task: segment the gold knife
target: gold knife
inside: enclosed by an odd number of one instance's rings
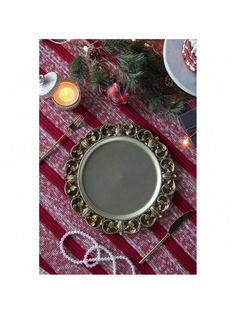
[[[181,216],[173,223],[172,224],[169,229],[165,236],[154,246],[150,252],[139,261],[140,264],[144,263],[154,252],[158,250],[163,243],[163,242],[167,240],[180,225],[194,213],[197,211],[193,210],[185,213]]]

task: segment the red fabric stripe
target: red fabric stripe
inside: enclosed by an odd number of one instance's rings
[[[189,160],[188,160],[186,156],[176,148],[172,142],[168,140],[165,136],[161,134],[159,130],[158,130],[148,122],[130,106],[128,105],[119,105],[119,108],[130,118],[136,123],[143,127],[148,129],[160,138],[161,141],[167,146],[171,153],[173,158],[184,168],[194,177],[196,177],[196,166]],[[43,40],[43,42],[47,44],[50,47],[63,58],[66,62],[70,63],[73,59],[73,55],[70,54],[62,45],[54,44],[47,40]],[[67,53],[64,52],[66,51]]]
[[[137,124],[143,127],[144,128],[149,129],[154,135],[158,136],[163,143],[167,146],[173,158],[194,177],[196,177],[196,167],[192,162],[188,160],[186,156],[175,147],[173,143],[169,140],[157,129],[148,122],[138,113],[130,106],[128,105],[122,105],[122,104],[118,106],[122,111],[124,113]]]
[[[143,264],[139,264],[139,262],[142,258],[138,252],[130,245],[129,245],[123,237],[117,234],[115,235],[106,235],[107,238],[119,249],[124,252],[125,255],[133,262],[136,267],[141,273],[142,274],[155,274],[155,273],[149,265],[148,263]]]
[[[40,207],[40,220],[54,235],[59,241],[66,232],[54,219],[46,210],[41,204]],[[85,253],[85,250],[81,248],[77,242],[71,237],[70,237],[66,239],[65,244],[65,245],[72,253],[77,259],[82,259]],[[107,274],[107,272],[100,266],[98,265],[93,268],[90,269],[91,272],[95,274]]]
[[[99,120],[84,107],[83,107],[81,103],[74,111],[75,113],[80,114],[84,117],[85,121],[93,128],[97,128],[101,126],[102,124]]]
[[[192,210],[194,210],[194,207],[189,204],[177,191],[174,194],[172,201],[183,213]],[[196,227],[196,215],[192,215],[189,219]]]
[[[65,60],[69,63],[71,63],[72,62],[74,57],[70,54],[68,50],[64,48],[61,44],[57,44],[50,41],[46,39],[41,41],[44,43],[45,43],[45,44],[56,52]]]
[[[46,71],[41,68],[40,67],[39,72],[41,75],[45,75],[46,73]]]
[[[51,274],[56,274],[56,273],[52,267],[43,259],[41,255],[39,257],[39,263],[40,267],[48,273]]]
[[[43,125],[44,130],[49,134],[56,140],[60,138],[64,133],[51,122],[40,110],[40,125]],[[72,142],[68,136],[65,136],[63,140],[60,144],[61,145],[66,149],[67,149],[69,152],[74,145],[75,145],[73,141]]]
[[[53,182],[53,183],[62,194],[65,194],[64,189],[64,183],[65,183],[63,179],[61,178],[59,174],[54,171],[47,163],[41,163],[40,166],[40,171],[49,181]]]

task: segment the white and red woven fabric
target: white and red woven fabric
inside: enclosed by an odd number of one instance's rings
[[[80,105],[74,111],[64,111],[57,107],[51,99],[40,100],[40,154],[44,153],[51,145],[53,141],[58,139],[64,132],[67,125],[79,114],[83,116],[85,120],[84,124],[58,147],[40,166],[40,268],[50,274],[112,274],[111,264],[104,262],[93,268],[87,268],[83,265],[79,266],[71,263],[62,256],[59,246],[60,240],[66,232],[77,229],[91,235],[101,245],[107,248],[115,256],[121,255],[127,256],[134,265],[136,274],[196,274],[196,219],[194,215],[180,227],[165,243],[147,262],[141,265],[137,262],[164,236],[172,222],[183,213],[195,208],[196,202],[196,149],[192,146],[184,147],[180,140],[185,134],[178,121],[161,114],[147,112],[145,104],[145,100],[140,97],[130,99],[127,104],[114,105],[106,95],[102,96],[92,91],[88,84],[80,83],[82,96]],[[134,235],[123,236],[119,235],[108,235],[92,228],[77,214],[72,210],[64,192],[64,166],[70,150],[87,132],[105,123],[126,123],[133,122],[157,135],[168,148],[175,163],[177,178],[176,184],[177,188],[172,201],[170,208],[166,214],[150,228],[144,229]],[[51,71],[56,71],[63,80],[69,77],[69,65],[78,51],[69,43],[59,45],[48,40],[40,40],[40,73],[44,74]],[[82,259],[88,247],[86,242],[80,242],[75,238],[69,237],[64,243],[71,256]],[[117,266],[118,272],[122,274],[129,274],[127,264],[120,261]],[[88,44],[92,45],[94,41],[76,40],[72,43],[83,45]]]

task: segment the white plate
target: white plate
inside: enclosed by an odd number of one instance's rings
[[[163,55],[164,61],[165,66],[168,73],[174,82],[183,90],[191,95],[196,96],[196,74],[189,70],[187,66],[184,61],[182,54],[182,50],[184,39],[177,40],[176,38],[172,40],[165,40],[164,47]]]

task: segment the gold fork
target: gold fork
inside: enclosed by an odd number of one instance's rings
[[[40,155],[39,161],[40,163],[50,154],[57,144],[61,142],[64,138],[66,136],[70,133],[76,131],[81,124],[84,120],[84,119],[80,114],[77,118],[68,125],[66,130],[64,134],[52,145],[48,151],[41,156]]]

